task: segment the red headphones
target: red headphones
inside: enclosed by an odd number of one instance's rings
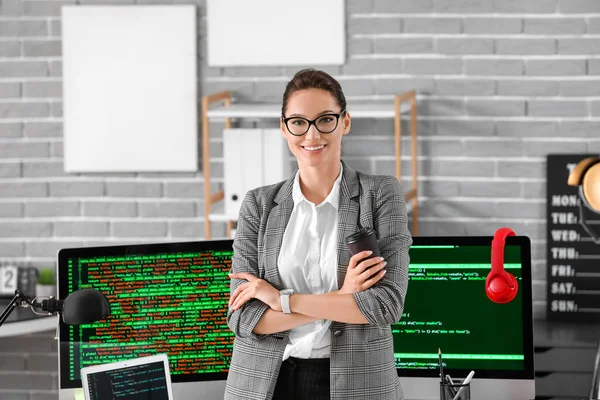
[[[491,259],[491,270],[486,279],[486,293],[489,299],[499,304],[507,303],[513,300],[518,291],[518,284],[515,277],[504,269],[504,253],[505,241],[508,236],[515,236],[514,231],[509,228],[501,228],[496,231],[492,242]]]

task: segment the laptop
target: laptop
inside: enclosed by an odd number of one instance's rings
[[[165,353],[151,356],[134,358],[129,360],[86,367],[81,369],[82,383],[85,400],[173,400],[172,390],[168,359]]]

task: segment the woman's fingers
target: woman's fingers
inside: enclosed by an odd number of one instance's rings
[[[252,291],[250,290],[244,290],[238,297],[235,301],[231,308],[234,310],[238,309],[244,304],[248,301],[253,298],[253,296],[250,292]]]
[[[230,298],[229,305],[231,306],[234,302],[239,294],[247,287],[249,283],[247,282],[238,286],[232,294]]]
[[[233,273],[229,274],[229,277],[235,279],[244,279],[250,281],[248,282],[254,281],[260,279],[255,276],[249,273],[242,272],[240,273]]]
[[[387,270],[383,269],[377,273],[373,275],[363,283],[362,288],[363,291],[369,288],[382,279],[386,272],[386,271]]]
[[[237,299],[241,292],[242,292],[247,288],[250,283],[260,279],[251,274],[242,272],[240,273],[232,273],[228,275],[232,279],[243,279],[248,281],[241,284],[237,287],[235,291],[230,295],[229,305],[233,310],[232,306]]]
[[[380,261],[382,262],[377,262],[371,266],[365,269],[359,276],[361,278],[365,280],[377,273],[381,270],[387,265],[387,261]]]
[[[259,299],[274,309],[276,308],[276,305],[272,305],[279,299],[278,291],[265,281],[257,278],[255,281],[249,282],[244,282],[235,289],[230,297],[229,304],[230,309],[235,311],[248,301],[254,298]]]
[[[360,261],[367,258],[372,255],[372,251],[363,251],[358,253],[357,253],[350,258],[349,263],[349,268],[353,268],[359,265]]]
[[[358,265],[357,270],[361,272],[358,272],[361,274],[366,270],[375,265],[382,262],[384,260],[383,257],[372,257],[374,258],[367,259],[363,261]]]

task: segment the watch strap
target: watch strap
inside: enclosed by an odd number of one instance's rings
[[[291,293],[289,292],[285,292],[280,294],[280,298],[282,311],[285,314],[291,314],[290,303],[289,301]]]

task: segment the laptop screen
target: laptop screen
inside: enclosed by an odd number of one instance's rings
[[[170,379],[168,379],[168,364],[161,360],[157,360],[153,357],[145,362],[126,362],[107,364],[83,370],[86,400],[171,400]]]

